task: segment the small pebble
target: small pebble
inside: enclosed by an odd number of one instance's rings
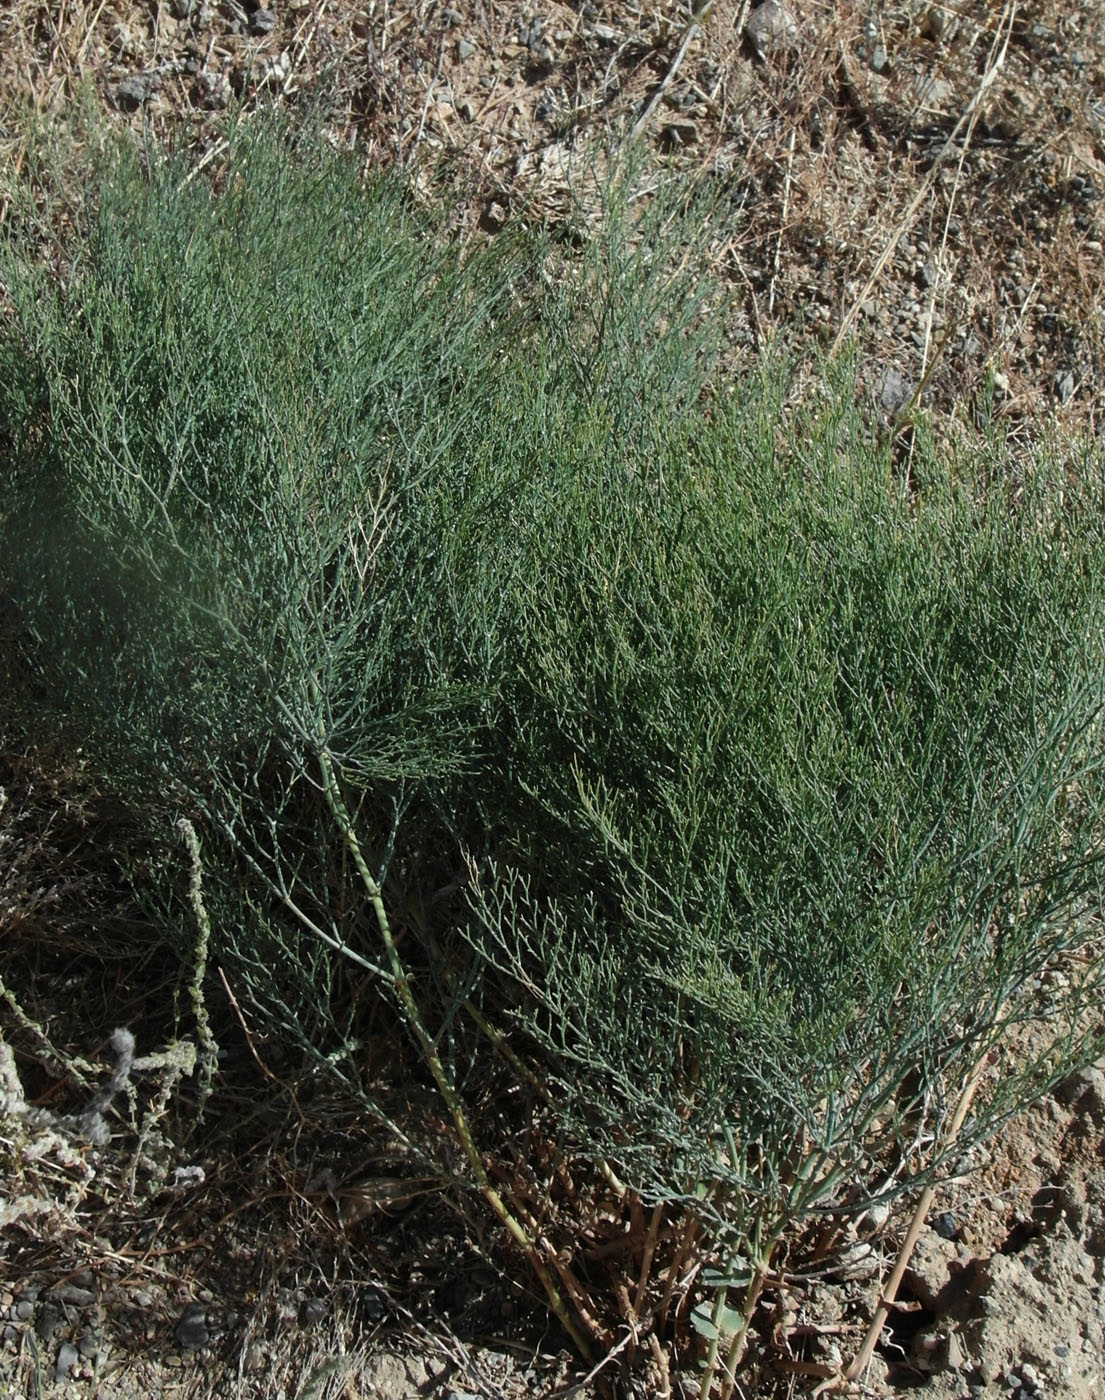
[[[763,0],[765,1],[749,14],[745,24],[745,32],[755,49],[763,55],[777,54],[793,46],[798,37],[798,25],[793,15],[780,0]]]
[[[476,52],[476,46],[472,41],[463,38],[458,41],[457,48],[457,55],[459,60],[463,62],[470,57]]]
[[[932,1227],[936,1234],[942,1238],[951,1241],[955,1240],[959,1232],[959,1226],[955,1216],[951,1211],[944,1211],[935,1216],[932,1221]]]
[[[32,1317],[34,1313],[34,1303],[24,1298],[14,1305],[14,1315],[17,1320],[24,1321],[29,1321]]]
[[[176,1328],[176,1337],[182,1348],[191,1351],[197,1350],[206,1345],[209,1339],[205,1309],[202,1304],[193,1303],[186,1307]]]
[[[60,1347],[55,1368],[55,1379],[60,1382],[66,1380],[80,1358],[77,1349],[67,1342]]]
[[[58,1286],[53,1292],[55,1297],[64,1304],[76,1307],[89,1307],[95,1302],[95,1293],[90,1289],[80,1287],[71,1282]]]
[[[249,26],[252,33],[256,35],[265,35],[271,32],[276,26],[276,16],[273,11],[262,8],[255,11],[251,17]]]
[[[116,98],[121,106],[132,110],[147,102],[152,96],[159,84],[158,76],[142,74],[125,79],[116,87]]]
[[[327,1305],[321,1298],[309,1298],[304,1301],[300,1313],[301,1325],[306,1328],[314,1327],[324,1321],[329,1311]]]
[[[41,1309],[35,1325],[35,1331],[40,1340],[48,1344],[61,1321],[60,1310],[48,1304]]]

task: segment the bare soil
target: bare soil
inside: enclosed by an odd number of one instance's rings
[[[372,164],[402,163],[430,198],[448,198],[461,236],[493,239],[514,220],[555,223],[574,219],[573,171],[585,140],[643,141],[658,178],[687,164],[710,175],[739,217],[715,256],[732,294],[724,313],[734,374],[776,336],[799,351],[855,343],[862,385],[889,422],[901,425],[918,405],[944,423],[967,422],[991,398],[1011,437],[1096,426],[1105,366],[1102,229],[1105,176],[1105,10],[1094,0],[1025,4],[721,3],[692,30],[683,5],[409,3],[405,0],[277,0],[272,8],[194,0],[9,0],[0,6],[0,219],[10,207],[2,180],[26,161],[27,111],[56,121],[87,99],[110,121],[212,152],[231,102],[265,120],[271,104],[321,104],[327,136]],[[144,1055],[170,1042],[180,970],[132,905],[122,873],[151,859],[140,835],[96,795],[68,752],[15,759],[17,736],[6,736],[11,755],[0,783],[0,920],[6,984],[49,1045],[0,998],[24,1106],[0,1119],[0,1152],[10,1179],[0,1199],[0,1388],[13,1395],[459,1397],[664,1393],[662,1376],[619,1375],[624,1352],[586,1383],[534,1298],[502,1268],[503,1242],[432,1194],[399,1190],[400,1171],[349,1108],[283,1068],[274,1049],[246,1032],[229,990],[211,989],[219,1043],[231,1050],[201,1126],[195,1088],[154,1069],[105,1148],[73,1152],[56,1121],[80,1110],[111,1071],[113,1026],[130,1025]],[[1095,1397],[1105,1392],[1105,1076],[1100,1065],[1064,1085],[1016,1122],[937,1199],[860,1392],[873,1395]],[[875,1227],[859,1225],[817,1268],[781,1274],[762,1298],[743,1394],[815,1393],[856,1350],[901,1243],[906,1205]],[[61,1068],[77,1055],[89,1062],[86,1087]],[[673,1395],[698,1393],[690,1376],[669,1378]]]

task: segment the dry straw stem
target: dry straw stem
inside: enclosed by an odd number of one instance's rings
[[[715,6],[715,0],[698,0],[683,35],[682,40],[673,60],[660,83],[631,129],[630,137],[635,140],[644,131],[663,96],[674,79],[683,62],[691,42],[712,16]],[[736,31],[738,35],[742,32],[749,5],[749,0],[743,0],[739,19]]]
[[[899,1287],[936,1193],[936,1187],[932,1185],[925,1188],[918,1202],[892,1272],[883,1290],[873,1318],[861,1348],[841,1378],[844,1383],[857,1382],[866,1369],[896,1298]],[[953,1146],[965,1121],[983,1074],[991,1058],[987,1054],[977,1065],[963,1088],[944,1139],[945,1151]]]
[[[830,350],[831,356],[836,356],[850,333],[863,305],[868,299],[918,210],[930,195],[938,174],[945,160],[958,146],[960,135],[965,131],[964,148],[969,145],[986,96],[1003,67],[1013,31],[1017,7],[1016,0],[1009,0],[1002,12],[984,72],[974,95],[936,156],[917,192],[894,230],[867,281],[842,322]],[[847,61],[842,48],[842,61]]]

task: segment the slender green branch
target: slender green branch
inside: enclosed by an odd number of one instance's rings
[[[323,743],[319,750],[319,762],[328,805],[346,843],[373,910],[382,939],[394,987],[409,1026],[456,1129],[478,1189],[517,1244],[521,1246],[540,1281],[554,1313],[583,1358],[591,1355],[591,1344],[578,1325],[539,1253],[538,1246],[508,1207],[491,1182],[472,1135],[466,1112],[424,1021],[412,989],[409,975],[397,949],[381,890],[367,862],[343,798],[333,763]]]

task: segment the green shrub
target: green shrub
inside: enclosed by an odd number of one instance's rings
[[[909,489],[872,442],[847,376],[829,375],[795,407],[784,365],[728,384],[709,343],[719,298],[695,254],[711,231],[709,208],[684,189],[637,199],[631,175],[608,183],[605,225],[578,253],[526,234],[460,253],[390,180],[363,186],[350,165],[300,139],[235,130],[217,174],[195,178],[182,162],[121,148],[99,175],[65,283],[48,285],[14,237],[1,254],[15,313],[0,342],[0,429],[9,447],[3,581],[55,712],[82,722],[119,787],[203,822],[213,946],[267,1016],[318,1058],[438,1172],[476,1184],[525,1250],[578,1341],[578,1282],[485,1169],[506,1144],[473,1136],[486,1104],[474,1069],[497,1051],[511,1082],[534,1081],[568,1147],[670,1215],[696,1219],[716,1299],[696,1316],[714,1348],[744,1326],[726,1300],[744,1279],[751,1304],[782,1230],[814,1212],[917,1186],[1084,1054],[1097,954],[1041,986],[1043,972],[1096,937],[1101,880],[1104,505],[1100,459],[1014,470],[994,440],[978,460],[920,449]],[[419,1135],[390,1092],[358,1071],[368,986],[394,1010],[464,1152]],[[978,1077],[987,1054],[1013,1025],[1032,1018],[1047,1035],[1021,1072]],[[666,1318],[670,1290],[644,1260],[639,1317]],[[953,1143],[946,1132],[961,1089],[978,1081],[973,1114]]]

